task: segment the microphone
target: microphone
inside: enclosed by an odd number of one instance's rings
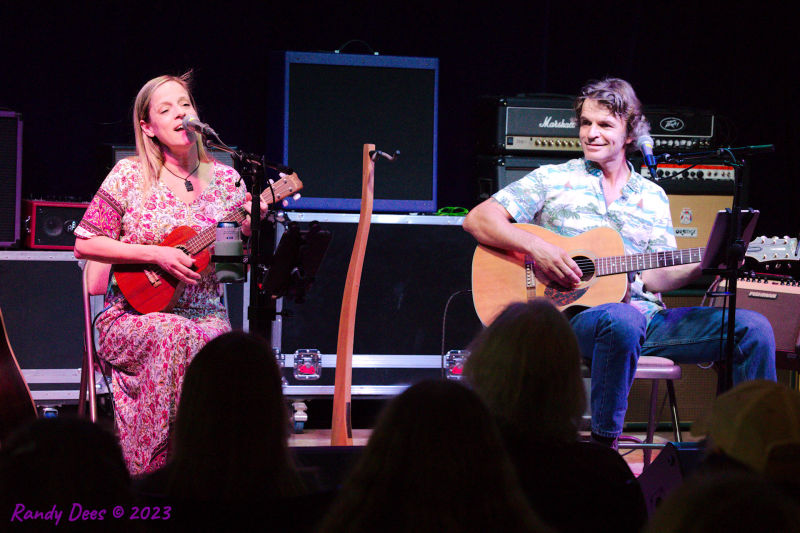
[[[653,152],[653,148],[654,142],[651,136],[647,135],[640,135],[636,142],[636,145],[644,157],[644,161],[651,175],[653,181],[658,181],[657,168],[657,162]]]
[[[185,115],[182,121],[182,124],[185,130],[196,132],[208,137],[217,138],[217,133],[207,124],[200,121],[197,116],[189,115]]]

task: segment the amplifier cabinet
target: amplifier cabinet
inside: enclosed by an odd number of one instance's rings
[[[773,280],[748,278],[737,280],[736,301],[737,309],[747,309],[759,312],[767,318],[771,324],[775,335],[776,351],[776,363],[779,368],[791,370],[800,370],[800,308],[800,283],[796,282],[787,283]],[[714,305],[723,305],[722,298],[717,298]],[[721,285],[721,291],[726,285],[724,281]]]
[[[733,198],[729,196],[680,194],[668,194],[672,219],[678,249],[706,246],[716,216],[719,211],[731,207]]]
[[[476,169],[478,188],[478,199],[482,201],[488,198],[497,191],[518,180],[539,167],[552,164],[561,164],[580,155],[574,155],[562,154],[554,156],[541,155],[537,156],[493,155],[486,155],[478,156],[476,162]]]
[[[353,394],[389,395],[423,377],[441,376],[442,350],[464,349],[482,327],[473,308],[471,296],[471,262],[476,242],[461,226],[464,217],[373,214],[361,279],[355,325]],[[332,233],[331,242],[304,303],[296,303],[285,298],[278,301],[278,310],[284,312],[274,323],[272,333],[273,346],[285,357],[288,394],[318,391],[332,392],[332,383],[326,373],[334,368],[343,291],[357,227],[358,214],[299,212],[289,214],[303,229],[313,220]],[[323,375],[321,380],[299,383],[293,379],[291,369],[294,351],[314,348],[322,354]],[[245,288],[245,308],[249,302],[249,290]],[[276,238],[277,243],[284,229],[279,225]],[[445,325],[442,318],[449,300]],[[329,389],[312,388],[326,385]]]
[[[81,268],[71,252],[21,251],[0,252],[0,302],[8,331],[9,341],[30,388],[35,401],[77,401],[83,350],[83,309],[81,291]]]
[[[21,180],[22,160],[22,121],[18,113],[0,110],[0,247],[12,246],[20,239]]]
[[[437,175],[439,62],[437,58],[286,51],[272,53],[268,101],[269,125],[268,150],[272,159],[293,167],[305,183],[303,195],[292,204],[295,210],[359,211],[361,198],[362,148],[363,142],[371,142],[384,152],[401,151],[401,158],[389,165],[381,165],[375,173],[374,212],[436,212]]]
[[[77,227],[89,205],[88,203],[76,203],[24,200],[24,217],[26,229],[25,244],[27,248],[33,249],[56,250],[72,250],[75,242],[74,231]]]

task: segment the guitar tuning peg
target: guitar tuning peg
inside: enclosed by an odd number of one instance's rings
[[[301,198],[301,194],[299,193],[297,193],[292,196],[293,200],[297,201],[298,200]]]

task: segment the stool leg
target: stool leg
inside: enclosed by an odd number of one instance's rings
[[[666,380],[667,388],[670,405],[674,437],[676,442],[682,442],[682,439],[678,414],[676,397],[674,388],[674,384],[672,380]]]
[[[648,420],[646,443],[651,444],[653,443],[654,436],[656,425],[656,416],[658,396],[658,380],[653,378],[651,387],[649,415]],[[643,450],[643,464],[646,468],[650,463],[651,457],[651,450],[647,448]]]
[[[87,356],[88,355],[84,354],[81,371],[80,384],[79,396],[78,403],[78,416],[82,418],[85,414],[86,408],[87,384]]]

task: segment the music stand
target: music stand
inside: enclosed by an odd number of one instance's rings
[[[732,229],[731,218],[731,209],[724,209],[717,212],[707,243],[700,267],[704,270],[720,269],[720,265],[727,264],[729,247],[731,240],[730,234]],[[739,225],[742,229],[741,240],[748,243],[751,239],[760,213],[760,210],[747,209],[741,211],[739,217]]]
[[[292,297],[296,303],[303,303],[307,292],[314,280],[332,237],[330,231],[322,228],[318,221],[311,221],[308,230],[301,230],[298,222],[290,222],[277,247],[273,256],[272,261],[260,285],[260,290],[262,294],[272,298]]]
[[[740,210],[725,209],[718,212],[711,232],[701,266],[703,273],[718,275],[727,278],[726,291],[709,293],[711,297],[723,296],[728,298],[727,334],[724,358],[725,365],[718,381],[718,394],[727,391],[732,385],[732,374],[736,305],[736,288],[740,262],[744,257],[746,250],[746,243],[750,241],[760,212],[752,209]]]

